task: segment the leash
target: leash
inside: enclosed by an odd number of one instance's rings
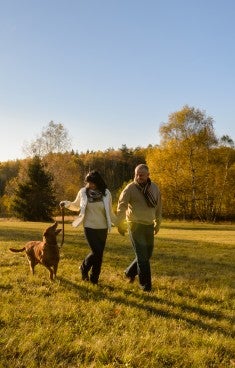
[[[62,223],[62,236],[61,243],[59,247],[60,248],[61,248],[64,242],[64,207],[65,206],[61,207],[61,211]]]

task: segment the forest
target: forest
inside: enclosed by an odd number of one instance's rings
[[[163,205],[163,218],[172,219],[208,222],[235,221],[235,149],[233,140],[228,134],[218,138],[215,133],[213,119],[202,110],[185,105],[182,109],[170,114],[167,122],[161,124],[159,131],[161,139],[160,143],[154,146],[130,148],[124,144],[118,149],[110,148],[104,151],[75,152],[71,147],[68,133],[62,124],[58,124],[51,121],[39,137],[24,148],[26,158],[22,160],[0,162],[0,218],[18,217],[24,220],[43,221],[58,213],[60,201],[65,199],[74,200],[78,191],[84,184],[84,178],[88,171],[95,169],[99,171],[104,178],[113,196],[113,204],[115,208],[121,190],[133,178],[135,166],[141,163],[145,163],[149,166],[151,180],[157,183],[161,190]],[[46,213],[39,212],[45,203]]]

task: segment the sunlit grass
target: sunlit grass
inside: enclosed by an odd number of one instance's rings
[[[36,274],[32,277],[24,254],[13,254],[8,251],[10,246],[21,246],[28,240],[41,239],[42,233],[47,224],[39,223],[0,222],[0,264],[1,268],[0,291],[1,295],[0,306],[0,367],[28,368],[121,367],[143,368],[183,367],[187,368],[230,367],[234,354],[233,329],[234,297],[233,290],[234,268],[235,226],[229,225],[214,225],[164,222],[157,238],[152,262],[153,292],[144,294],[139,288],[137,280],[134,284],[128,284],[123,275],[124,269],[133,258],[133,254],[128,237],[121,237],[114,228],[109,235],[100,280],[100,285],[96,286],[81,280],[78,267],[88,250],[82,229],[73,229],[69,224],[65,224],[65,242],[62,248],[57,281],[50,282],[48,271],[39,264],[36,268]]]

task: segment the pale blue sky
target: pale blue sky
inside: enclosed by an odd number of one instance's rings
[[[22,148],[25,142],[29,142],[37,138],[50,121],[63,124],[72,139],[72,148],[76,151],[116,149],[125,144],[129,147],[146,146],[159,143],[159,125],[163,122],[167,122],[169,114],[180,109],[186,104],[206,111],[207,115],[213,117],[215,131],[218,136],[227,134],[235,141],[235,4],[235,0],[0,0],[0,122],[1,126],[0,143],[0,161],[12,160],[23,157]]]

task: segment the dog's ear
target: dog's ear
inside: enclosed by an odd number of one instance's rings
[[[57,235],[63,230],[61,229],[57,229],[55,232],[56,236]]]

